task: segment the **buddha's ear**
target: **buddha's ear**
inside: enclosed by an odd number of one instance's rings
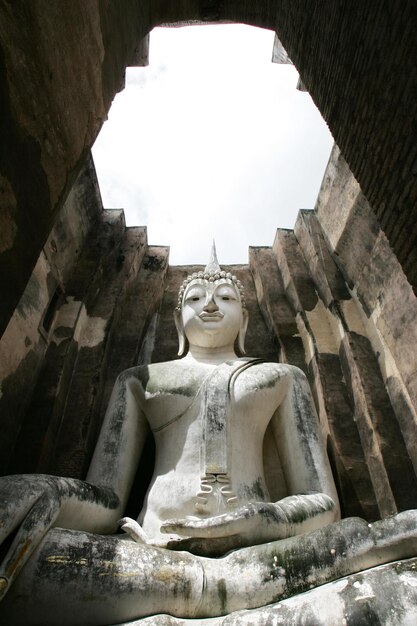
[[[248,323],[248,313],[246,309],[242,309],[242,321],[238,336],[238,347],[241,353],[245,355],[245,346],[244,348],[245,339]]]
[[[178,356],[182,356],[186,350],[186,337],[184,331],[181,314],[181,312],[175,309],[174,314],[174,319],[177,332],[178,336],[179,345]]]

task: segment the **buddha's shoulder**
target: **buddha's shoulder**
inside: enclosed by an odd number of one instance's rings
[[[175,360],[134,367],[124,371],[118,378],[123,381],[137,381],[146,394],[179,394],[192,397],[210,373],[210,369],[191,363],[184,358]],[[251,381],[256,388],[272,387],[284,379],[292,379],[305,376],[299,368],[291,365],[274,362],[268,362],[256,359],[238,359],[242,366],[241,370],[237,372],[234,367],[232,369],[234,373],[243,374],[242,380]],[[234,366],[236,362],[228,362],[228,366]]]
[[[301,369],[293,365],[275,362],[269,362],[261,360],[254,360],[252,361],[248,361],[248,367],[244,369],[247,377],[252,377],[256,386],[260,388],[273,386],[283,380],[291,380],[299,378],[305,378],[305,375]]]
[[[199,368],[191,367],[182,359],[169,361],[134,367],[124,371],[120,376],[127,380],[132,379],[139,382],[144,392],[152,394],[157,394],[172,393],[184,395],[194,395],[206,372]]]

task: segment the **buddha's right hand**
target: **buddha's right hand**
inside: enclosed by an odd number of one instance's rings
[[[0,566],[0,599],[5,595],[10,585],[48,530],[54,525],[83,530],[110,531],[110,520],[114,516],[113,526],[118,517],[119,499],[111,490],[92,485],[80,480],[39,474],[0,476],[0,544],[4,543],[13,532],[17,532]]]
[[[120,519],[118,523],[122,530],[128,534],[135,542],[140,543],[150,543],[149,538],[143,530],[139,523],[135,520],[129,517],[125,517]]]
[[[221,547],[221,539],[228,539],[225,543],[227,550],[283,539],[292,536],[315,530],[336,520],[337,509],[332,498],[326,494],[318,493],[311,493],[289,496],[275,503],[261,502],[249,502],[229,512],[203,519],[186,519],[168,520],[163,523],[161,527],[162,532],[182,535],[186,538],[170,545],[173,549],[187,549],[209,555],[211,550],[211,544],[216,551]]]

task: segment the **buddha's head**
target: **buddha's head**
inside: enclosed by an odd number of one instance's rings
[[[244,354],[244,342],[248,320],[248,314],[245,305],[243,287],[239,280],[234,275],[221,270],[217,260],[214,242],[211,257],[204,271],[192,274],[185,279],[179,291],[178,304],[174,314],[179,340],[179,356],[183,355],[186,351],[187,340],[192,345],[209,350],[215,348],[225,348],[234,345],[237,339],[238,349]]]

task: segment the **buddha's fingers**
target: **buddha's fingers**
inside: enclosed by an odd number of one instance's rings
[[[307,494],[288,497],[277,503],[254,502],[248,503],[230,512],[205,519],[185,519],[169,520],[162,524],[161,531],[191,538],[217,538],[240,535],[250,546],[250,542],[258,543],[286,538],[307,531],[314,530],[334,521],[334,501],[325,494]]]
[[[31,555],[34,550],[39,544],[43,537],[53,524],[58,516],[61,506],[60,498],[57,492],[53,494],[51,489],[49,492],[41,495],[36,501],[27,515],[17,533],[3,561],[0,566],[0,600],[5,595],[11,584]]]
[[[219,557],[232,550],[235,550],[246,546],[247,542],[243,540],[240,535],[233,535],[225,537],[189,537],[177,540],[169,540],[164,547],[177,551],[186,551],[199,556],[215,557]]]
[[[219,538],[238,534],[242,533],[246,534],[256,526],[256,517],[254,516],[253,505],[249,505],[241,507],[235,511],[204,519],[199,520],[193,519],[186,519],[168,520],[161,525],[161,531],[165,533],[174,533],[183,536],[197,538]]]
[[[131,538],[138,543],[144,543],[146,544],[150,542],[148,537],[141,527],[138,522],[128,517],[123,517],[118,523],[123,531],[130,535]]]

